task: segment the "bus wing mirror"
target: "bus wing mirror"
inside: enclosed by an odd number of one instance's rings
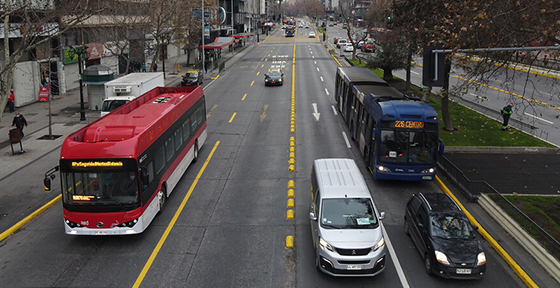
[[[146,167],[140,167],[140,175],[142,183],[147,186],[149,181],[149,176]]]
[[[57,175],[53,174],[59,170],[59,166],[55,166],[57,167],[52,168],[45,173],[44,184],[44,190],[46,191],[50,191],[51,189],[51,180],[54,180],[56,176]]]
[[[440,139],[439,143],[440,142],[439,150],[439,154],[440,156],[444,155],[444,150],[445,146]]]

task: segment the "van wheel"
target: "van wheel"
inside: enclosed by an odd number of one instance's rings
[[[199,150],[198,147],[198,143],[196,139],[194,146],[193,157],[193,161],[191,162],[197,162],[198,158],[198,154]]]
[[[425,269],[428,275],[432,275],[432,264],[429,255],[426,254],[425,257],[424,261]]]
[[[162,188],[160,192],[161,193],[161,197],[159,197],[159,204],[160,208],[158,212],[158,214],[162,213],[164,207],[167,199],[167,195],[165,186],[162,186]]]
[[[404,231],[406,235],[410,235],[410,231],[409,222],[408,224],[406,217],[404,220]]]

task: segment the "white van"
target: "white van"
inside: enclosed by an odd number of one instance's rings
[[[315,249],[315,263],[317,270],[333,276],[373,276],[379,274],[385,269],[386,247],[380,221],[386,216],[384,212],[379,213],[374,203],[365,181],[354,160],[350,159],[316,159],[313,164],[311,175],[310,219],[313,244]]]

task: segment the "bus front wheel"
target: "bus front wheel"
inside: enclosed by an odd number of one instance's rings
[[[160,192],[159,199],[159,204],[160,208],[158,213],[160,213],[162,212],[165,205],[165,203],[167,199],[167,195],[165,186],[162,185],[162,188]]]

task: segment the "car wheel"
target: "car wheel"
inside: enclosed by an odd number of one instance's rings
[[[405,217],[404,226],[404,231],[406,235],[410,235],[410,230],[409,223],[408,223],[406,218]]]
[[[316,252],[315,262],[315,266],[317,271],[320,272],[321,272],[320,265],[320,259],[318,254]]]
[[[426,253],[425,257],[424,262],[425,269],[428,275],[432,275],[432,265],[430,257]]]

